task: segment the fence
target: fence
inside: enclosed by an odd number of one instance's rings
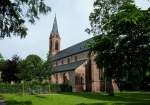
[[[0,93],[20,93],[35,94],[44,94],[52,92],[70,92],[72,91],[72,87],[64,84],[16,84],[10,85],[12,84],[7,84],[1,83],[0,86]]]

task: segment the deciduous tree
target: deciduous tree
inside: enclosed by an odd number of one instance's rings
[[[28,55],[25,60],[22,61],[19,66],[20,72],[17,74],[20,79],[23,80],[31,81],[32,80],[40,80],[41,79],[40,74],[41,74],[43,61],[42,60],[39,56],[32,54],[30,55]]]
[[[17,71],[18,73],[18,68],[17,67],[20,61],[20,57],[16,55],[14,55],[11,60],[6,60],[2,69],[2,80],[5,82],[9,82],[9,83],[13,81],[14,82],[18,82],[19,80],[19,79],[16,75]]]
[[[51,10],[49,6],[47,6],[44,2],[44,0],[0,0],[0,38],[11,37],[13,35],[20,36],[18,37],[24,38],[27,34],[27,27],[25,26],[25,22],[28,21],[31,23],[35,23],[35,20],[38,19],[40,14],[46,14]]]
[[[118,82],[125,80],[123,81],[128,81],[132,82],[136,87],[138,84],[146,74],[149,70],[148,63],[149,65],[150,40],[150,25],[149,21],[150,17],[150,9],[144,10],[139,9],[141,8],[137,8],[132,0],[101,0],[97,0],[94,4],[94,12],[90,14],[90,19],[92,28],[89,31],[93,33],[98,36],[94,37],[95,42],[91,44],[91,50],[95,52],[97,56],[96,57],[96,61],[98,66],[105,69],[105,74],[107,78],[107,80],[111,82],[112,77],[113,78]],[[113,92],[111,88],[110,89],[109,94],[113,94]]]

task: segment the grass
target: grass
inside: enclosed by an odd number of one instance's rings
[[[43,95],[27,95],[11,94],[2,94],[1,96],[5,101],[7,105],[150,105],[150,93],[142,92],[122,92],[124,93],[119,93],[114,96],[115,97],[107,96],[106,94],[102,93],[61,93],[57,94]]]

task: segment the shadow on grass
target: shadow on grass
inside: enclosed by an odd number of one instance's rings
[[[30,101],[19,101],[12,100],[8,101],[6,101],[4,102],[8,105],[32,105],[32,102]]]
[[[117,94],[114,96],[109,96],[103,93],[62,93],[60,94],[70,95],[82,97],[90,99],[93,99],[98,100],[103,102],[101,103],[95,103],[93,104],[83,103],[77,104],[80,105],[111,105],[111,104],[107,104],[109,103],[113,103],[112,104],[113,105],[150,105],[150,94],[143,93],[139,92],[134,92],[136,93],[127,92],[129,93],[121,93]]]
[[[89,103],[91,104],[87,103],[81,103],[76,105],[149,105],[149,103]]]
[[[47,97],[45,96],[39,95],[35,95],[35,97],[42,99],[47,99]]]

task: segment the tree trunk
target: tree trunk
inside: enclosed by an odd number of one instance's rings
[[[107,91],[109,96],[114,96],[114,93],[112,83],[112,78],[108,78],[107,82],[108,80],[107,87]]]

